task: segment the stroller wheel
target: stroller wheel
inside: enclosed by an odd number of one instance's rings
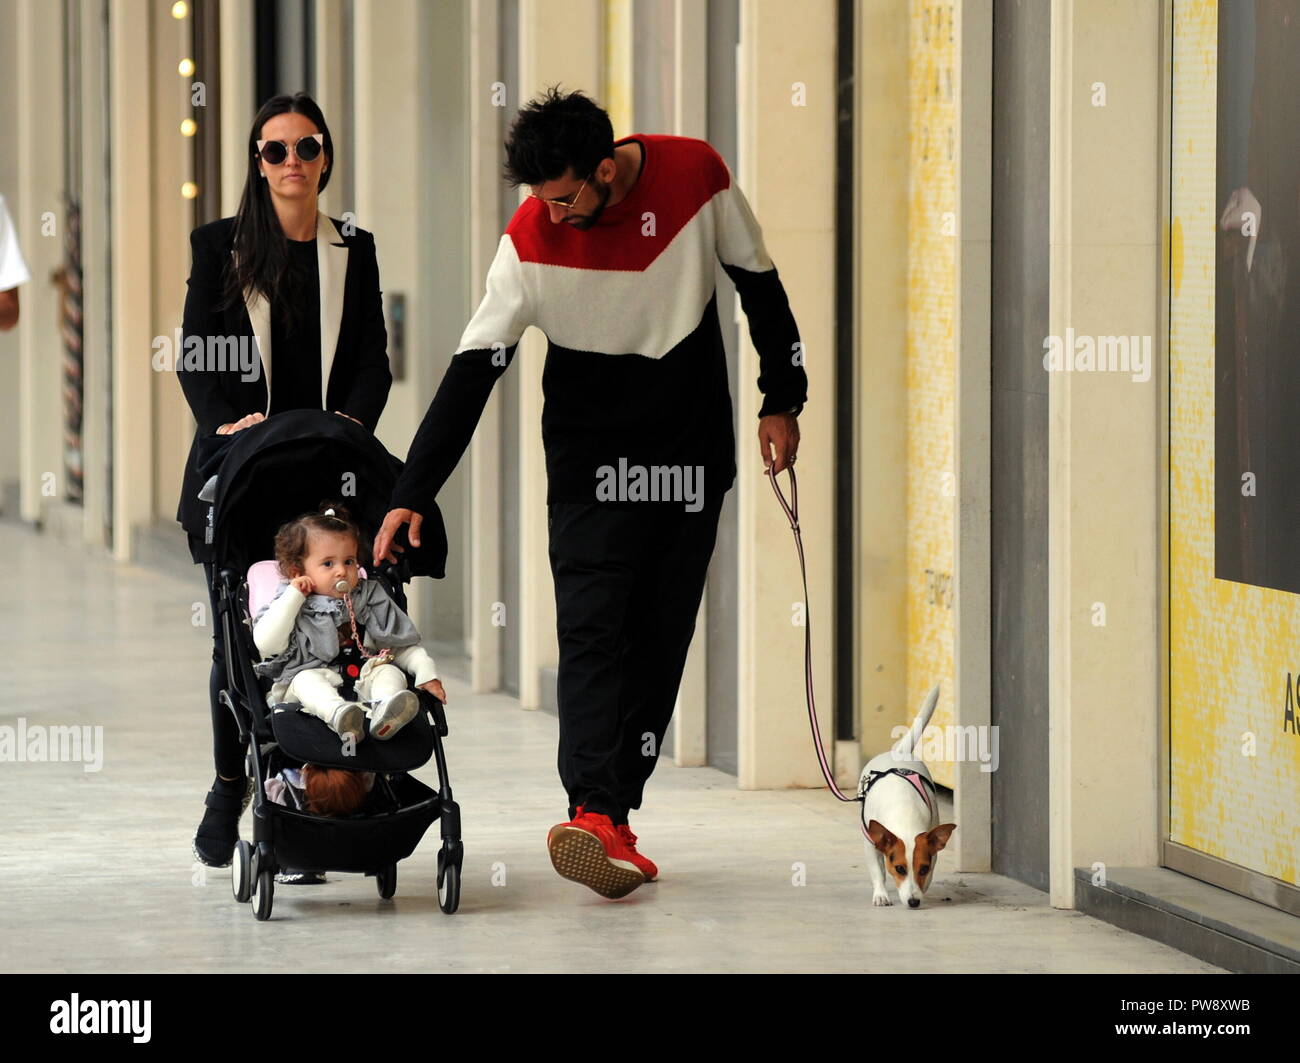
[[[257,920],[262,921],[269,919],[272,910],[274,887],[274,872],[269,869],[261,869],[256,877],[254,891],[252,896],[254,916]]]
[[[241,903],[247,902],[250,898],[252,892],[254,879],[252,853],[252,846],[246,840],[239,840],[236,846],[231,865],[232,871],[232,888],[235,899]]]
[[[397,865],[393,863],[385,866],[375,873],[375,878],[379,896],[384,899],[390,899],[395,893],[397,881]]]
[[[458,909],[460,895],[460,867],[458,862],[454,863],[447,860],[446,849],[441,849],[438,855],[438,874],[437,878],[439,902],[443,913],[452,914]]]

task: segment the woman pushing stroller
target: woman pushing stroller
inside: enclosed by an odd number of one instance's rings
[[[317,408],[332,411],[373,431],[386,404],[391,382],[375,243],[370,233],[327,217],[319,208],[318,194],[325,190],[336,162],[334,142],[321,110],[307,95],[271,97],[259,110],[248,133],[245,187],[236,216],[207,223],[190,234],[193,256],[182,328],[187,342],[202,340],[203,350],[235,337],[254,343],[264,362],[253,375],[229,364],[189,366],[177,375],[198,427],[185,469],[177,518],[186,530],[193,560],[203,563],[214,617],[218,607],[207,505],[199,496],[205,479],[200,470],[205,447],[217,436],[234,434],[286,411]],[[228,866],[237,838],[239,817],[251,798],[255,781],[245,775],[246,745],[220,695],[230,686],[220,625],[214,623],[209,695],[216,775],[192,844],[196,858],[210,867]],[[323,877],[287,874],[281,881],[323,881]]]
[[[417,685],[445,703],[447,699],[432,657],[421,647],[419,632],[377,579],[361,579],[362,545],[360,531],[340,504],[302,515],[282,526],[276,536],[276,560],[282,580],[273,599],[262,607],[254,619],[253,640],[264,659],[254,670],[273,681],[269,704],[300,703],[301,710],[324,721],[335,733],[357,742],[366,737],[365,718],[369,717],[369,735],[380,740],[391,739],[420,709],[416,695],[407,688],[406,673],[413,676]],[[341,691],[354,687],[357,700],[347,700]]]

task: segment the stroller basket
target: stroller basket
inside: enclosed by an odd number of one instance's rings
[[[407,775],[395,775],[389,781],[400,806],[395,812],[352,818],[327,818],[300,812],[272,803],[267,803],[273,844],[278,862],[296,869],[366,873],[405,859],[412,854],[425,832],[441,812],[441,803],[437,793],[420,781]]]

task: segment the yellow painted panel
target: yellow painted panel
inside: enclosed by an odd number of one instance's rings
[[[603,105],[610,117],[615,139],[629,135],[636,131],[633,127],[633,70],[632,37],[633,23],[632,0],[605,0],[605,68]]]
[[[936,681],[944,690],[931,726],[952,725],[955,684],[953,603],[955,470],[954,461],[956,364],[955,335],[956,287],[956,240],[957,4],[911,0],[909,34],[908,336],[907,341],[907,609],[907,723]],[[953,762],[927,759],[936,781],[951,788],[956,780]]]
[[[1296,810],[1300,803],[1300,736],[1283,728],[1288,679],[1300,672],[1300,595],[1215,578],[1215,326],[1217,201],[1216,168],[1218,4],[1212,0],[1178,1],[1174,8],[1171,264],[1170,557],[1170,834],[1172,841],[1296,885]]]

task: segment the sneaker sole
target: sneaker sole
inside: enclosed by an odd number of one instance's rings
[[[317,874],[309,874],[297,873],[287,874],[280,872],[274,876],[276,884],[305,886],[327,884],[327,880],[323,873]]]
[[[414,718],[419,708],[418,697],[412,692],[408,690],[395,694],[383,713],[376,713],[370,722],[370,735],[379,740],[387,740]]]
[[[365,711],[356,703],[351,703],[336,716],[334,731],[341,739],[345,734],[352,733],[358,743],[366,736],[364,725],[365,721]]]
[[[586,886],[607,899],[619,899],[632,892],[646,881],[644,874],[632,864],[609,857],[599,838],[581,829],[560,825],[552,829],[548,836],[548,849],[553,867],[563,877]]]

